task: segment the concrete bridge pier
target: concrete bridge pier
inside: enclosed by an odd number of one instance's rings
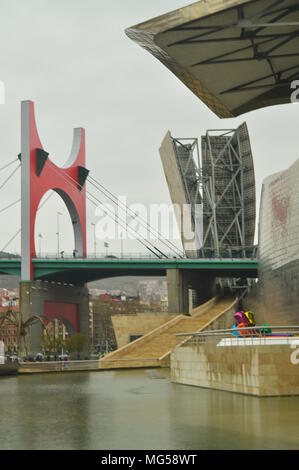
[[[89,299],[88,288],[81,286],[76,286],[51,282],[31,281],[23,281],[19,283],[20,299],[20,312],[23,323],[25,322],[32,316],[36,315],[42,318],[46,324],[50,321],[57,319],[61,320],[64,324],[69,335],[79,332],[85,335],[89,338]],[[42,323],[37,321],[30,328],[26,329],[26,337],[22,339],[20,344],[21,354],[37,353],[41,351],[41,345]],[[88,345],[82,353],[82,357],[88,354]]]
[[[182,270],[176,269],[168,269],[167,272],[168,303],[168,311],[171,313],[189,313],[189,296],[187,279],[185,274]]]
[[[216,280],[214,276],[206,275],[200,274],[202,275],[197,275],[192,273],[191,278],[189,282],[190,287],[195,293],[195,297],[193,307],[194,308],[206,302],[212,298],[216,295]]]
[[[190,310],[196,306],[200,305],[214,296],[215,292],[215,277],[207,274],[200,274],[190,271],[175,269],[167,269],[167,276],[168,298],[168,311],[171,313],[182,313],[189,314]],[[196,305],[191,305],[189,293],[190,289],[196,291]]]

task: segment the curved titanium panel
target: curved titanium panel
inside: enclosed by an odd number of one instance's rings
[[[262,192],[259,222],[259,255],[260,287],[259,298],[265,313],[264,320],[272,324],[297,324],[299,316],[299,229],[299,159],[288,169],[270,176],[264,180]]]

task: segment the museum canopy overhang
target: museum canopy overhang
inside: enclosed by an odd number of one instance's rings
[[[167,67],[197,96],[213,111],[220,117],[225,118],[233,117],[263,107],[291,102],[291,83],[299,77],[299,0],[203,0],[127,29],[126,35],[149,51]]]

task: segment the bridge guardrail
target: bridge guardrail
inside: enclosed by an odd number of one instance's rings
[[[246,327],[235,329],[207,330],[203,332],[193,333],[180,333],[176,334],[177,345],[179,345],[184,337],[189,338],[181,347],[189,346],[191,344],[199,346],[208,343],[218,343],[219,346],[242,346],[246,345],[250,346],[259,345],[273,345],[281,343],[292,345],[295,341],[299,346],[299,326],[288,325],[282,326],[263,325],[263,326]]]
[[[131,252],[122,254],[118,252],[104,253],[88,253],[86,258],[81,257],[74,253],[70,253],[62,252],[59,256],[55,253],[45,253],[40,255],[36,255],[33,259],[99,259],[104,260],[139,259],[159,259],[158,257],[153,254]],[[218,255],[215,251],[209,250],[205,250],[204,252],[200,252],[193,256],[186,256],[183,258],[176,256],[172,253],[165,253],[165,256],[160,259],[204,259],[210,260],[217,259],[250,259],[255,260],[257,256],[256,246],[250,249],[240,250],[223,250]]]
[[[183,257],[176,256],[172,253],[165,253],[165,256],[160,258],[152,254],[131,252],[122,254],[118,252],[104,253],[88,253],[86,257],[78,256],[78,254],[74,253],[61,252],[59,257],[57,253],[47,253],[37,254],[32,258],[35,260],[64,260],[78,259],[105,260],[109,261],[118,260],[155,260],[159,259],[163,260],[167,259],[172,260],[178,260],[182,259],[187,260],[245,260],[257,260],[257,253],[256,246],[250,249],[246,249],[242,251],[238,250],[222,250],[218,255],[215,251],[206,249],[193,256],[187,256]],[[0,258],[0,261],[11,260],[20,260],[22,255],[13,253]]]

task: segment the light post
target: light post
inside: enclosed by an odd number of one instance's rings
[[[108,256],[108,252],[109,244],[108,242],[104,242],[104,246],[106,249],[106,258]]]
[[[92,227],[93,225],[94,242],[94,257],[96,258],[97,253],[96,238],[96,225],[95,223],[91,223]]]
[[[123,233],[120,234],[121,244],[121,258],[123,258],[123,237],[124,239]]]
[[[60,246],[59,246],[60,244],[59,235],[60,237],[59,232],[59,216],[63,215],[62,213],[58,212],[57,213],[57,234],[56,232],[57,238],[57,258],[59,258],[60,250]]]
[[[42,239],[43,237],[41,233],[40,232],[38,236],[39,238],[39,257],[41,257],[41,253]]]

